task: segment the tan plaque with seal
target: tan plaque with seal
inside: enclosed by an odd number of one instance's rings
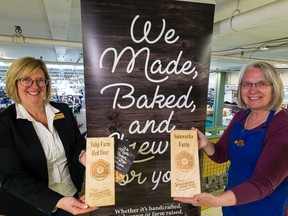
[[[102,206],[115,205],[115,187],[114,168],[115,170],[114,158],[115,154],[114,149],[114,138],[110,137],[98,137],[96,138],[87,138],[86,159],[86,171],[85,194],[85,203],[91,207]]]
[[[201,193],[200,176],[199,164],[198,147],[197,130],[173,130],[170,134],[170,138],[171,146],[170,144],[171,158],[171,197],[190,197],[196,194]]]

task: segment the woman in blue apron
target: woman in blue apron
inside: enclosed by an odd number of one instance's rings
[[[284,87],[281,79],[276,69],[270,64],[263,62],[257,62],[244,66],[240,72],[237,95],[238,106],[245,109],[238,112],[233,118],[231,122],[219,140],[215,145],[208,140],[199,130],[198,133],[198,141],[199,149],[203,149],[208,156],[214,161],[218,163],[222,163],[230,160],[230,166],[228,170],[228,182],[224,192],[217,195],[206,193],[197,194],[189,198],[179,197],[174,200],[186,203],[190,203],[195,206],[209,206],[213,207],[222,206],[223,214],[225,216],[288,216],[288,147],[288,111],[281,108],[284,96]]]
[[[228,171],[229,180],[226,189],[227,190],[242,183],[251,177],[254,171],[258,158],[262,151],[264,139],[266,134],[266,130],[276,111],[271,111],[265,123],[261,127],[261,129],[247,130],[239,123],[251,113],[249,111],[239,119],[233,127],[229,144],[229,157],[231,164]],[[286,207],[288,198],[288,181],[284,180],[272,194],[260,200],[246,204],[235,206],[223,207],[223,216],[229,216],[243,215],[252,216],[282,216]],[[239,160],[239,158],[243,158],[243,160]]]

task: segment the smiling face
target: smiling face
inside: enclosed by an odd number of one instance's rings
[[[46,95],[46,86],[42,87],[38,86],[36,82],[33,82],[32,86],[28,87],[23,86],[20,82],[21,81],[17,81],[18,94],[22,105],[25,107],[34,107],[34,108],[43,106],[43,101]],[[36,72],[29,76],[30,79],[35,80],[41,78],[45,78],[45,76],[43,71],[40,67]]]
[[[253,84],[252,86],[246,88],[242,87],[241,88],[242,99],[247,106],[251,108],[251,110],[267,110],[268,105],[270,104],[272,100],[273,90],[272,85],[262,85],[261,87],[257,87]],[[260,68],[256,68],[250,67],[252,68],[248,68],[243,77],[242,82],[242,83],[269,83],[265,78],[263,75],[262,71]]]

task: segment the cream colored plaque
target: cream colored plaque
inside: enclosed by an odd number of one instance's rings
[[[114,157],[115,154],[114,149],[114,138],[106,137],[99,137],[95,138],[87,138],[86,159],[86,172],[85,195],[85,203],[92,207],[98,206],[102,206],[115,205],[115,187],[114,168],[115,170]]]
[[[170,147],[171,155],[171,197],[190,197],[201,192],[199,162],[198,149],[197,130],[173,130],[170,135],[170,139],[171,143]]]

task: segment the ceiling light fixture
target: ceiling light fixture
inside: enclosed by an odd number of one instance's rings
[[[282,63],[278,63],[274,65],[277,69],[287,69],[288,68],[288,64]]]
[[[269,47],[268,47],[264,45],[261,46],[257,48],[262,51],[269,50]]]

